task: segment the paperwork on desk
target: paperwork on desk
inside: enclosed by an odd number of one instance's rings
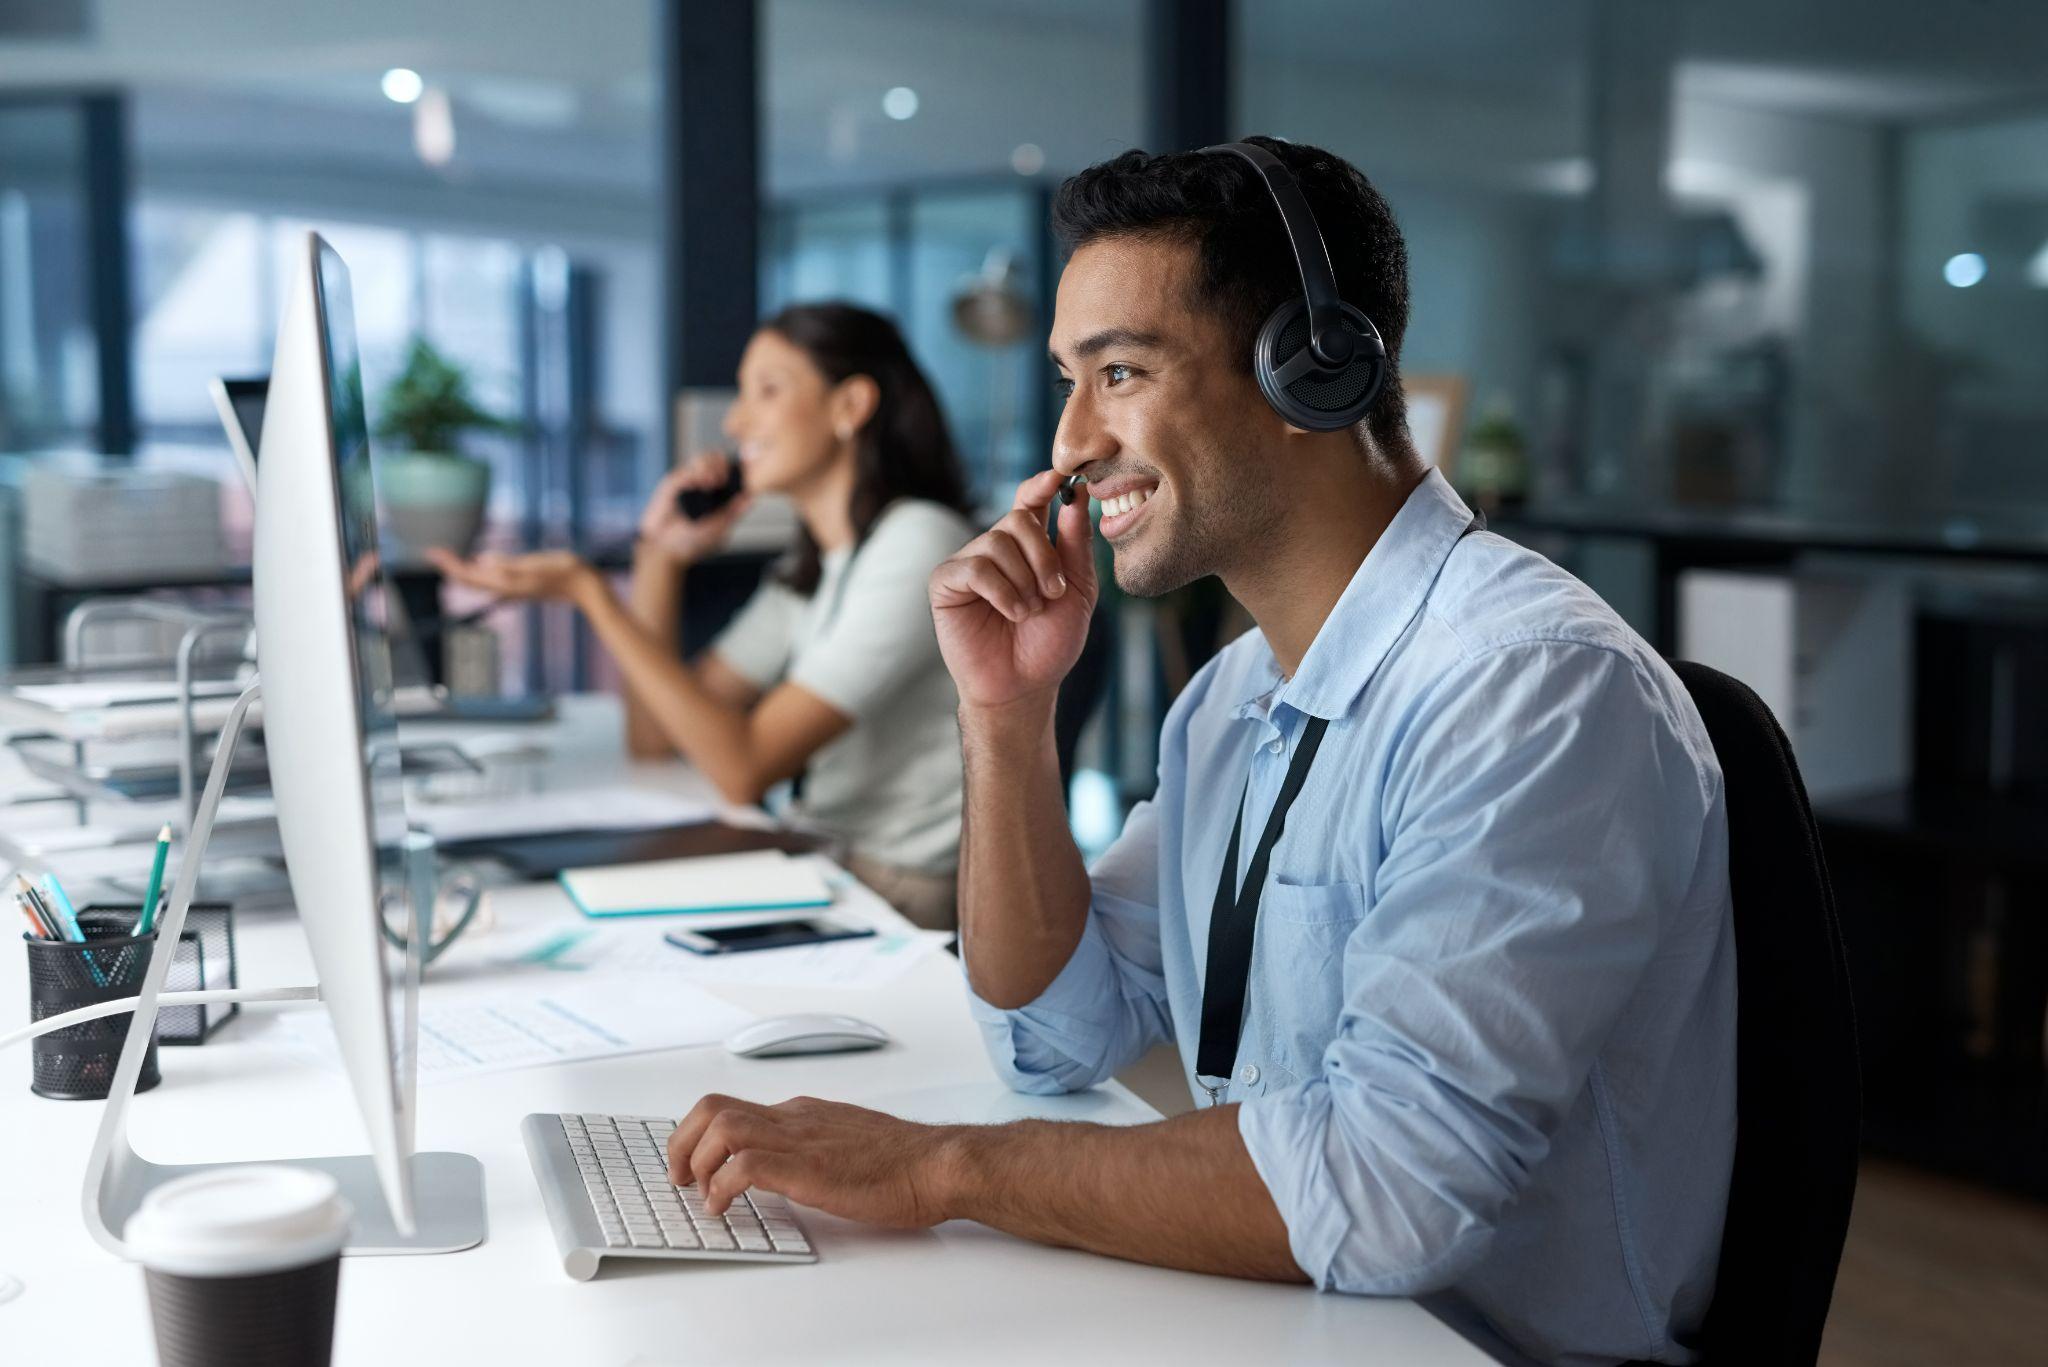
[[[691,984],[625,977],[544,984],[546,990],[470,984],[422,987],[418,1028],[418,1074],[422,1084],[522,1068],[718,1042],[757,1017]],[[334,1071],[341,1067],[332,1029],[323,1013],[307,1012],[279,1016],[300,1049]]]
[[[642,978],[710,984],[810,988],[874,989],[888,985],[952,938],[949,932],[884,930],[871,937],[714,956],[696,955],[667,943],[659,928],[574,926],[505,937],[506,953],[521,962],[564,973],[627,974]]]
[[[711,821],[717,814],[708,803],[660,790],[622,787],[551,790],[477,802],[419,803],[408,812],[411,820],[441,844],[572,830],[641,830]]]
[[[81,680],[44,683],[19,683],[0,686],[0,723],[47,732],[69,739],[114,739],[177,731],[182,710],[175,680]],[[222,725],[244,685],[234,680],[194,681],[194,722],[201,731],[211,731]]]
[[[715,985],[872,990],[887,986],[953,938],[949,932],[920,930],[908,925],[878,895],[815,854],[794,858],[827,884],[833,901],[824,913],[829,919],[875,929],[876,936],[811,945],[710,956],[697,955],[668,944],[663,937],[675,922],[635,920],[605,922],[567,921],[493,934],[485,943],[492,972],[578,974],[615,982],[620,975]],[[700,915],[683,922],[693,928],[781,919],[787,913]]]

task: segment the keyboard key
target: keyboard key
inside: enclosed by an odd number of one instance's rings
[[[811,1252],[810,1246],[806,1240],[800,1236],[788,1236],[774,1238],[774,1251],[783,1253],[804,1254]]]

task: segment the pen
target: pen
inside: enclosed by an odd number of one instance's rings
[[[16,875],[21,889],[36,907],[53,932],[50,938],[84,945],[86,939],[76,917],[76,912],[54,875],[45,872],[43,882],[50,896],[46,900],[24,876]],[[106,987],[106,978],[99,963],[89,950],[81,955],[96,985]]]
[[[25,876],[17,874],[17,897],[26,904],[47,927],[49,939],[62,940],[67,938],[41,895]]]
[[[17,905],[30,924],[32,932],[37,938],[48,940],[55,938],[31,904],[25,899],[17,895]]]
[[[77,920],[76,912],[69,899],[53,874],[45,873],[43,877],[43,885],[49,895],[45,905],[54,915],[54,919],[65,939],[75,943],[83,943],[85,938]]]
[[[157,841],[154,856],[140,915],[134,932],[137,937],[146,936],[152,932],[170,845],[171,831],[167,823],[162,826]]]

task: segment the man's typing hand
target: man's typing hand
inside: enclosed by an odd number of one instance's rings
[[[951,1217],[945,1206],[955,1129],[913,1123],[859,1107],[803,1097],[769,1106],[714,1094],[703,1097],[679,1123],[667,1143],[670,1178],[679,1185],[696,1182],[713,1214],[722,1214],[733,1199],[752,1187],[846,1218],[899,1229],[925,1227]]]

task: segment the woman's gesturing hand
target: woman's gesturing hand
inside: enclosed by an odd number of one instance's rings
[[[942,656],[955,681],[963,708],[998,708],[1042,694],[1048,700],[1079,657],[1099,592],[1092,551],[1092,529],[1085,499],[1060,508],[1058,547],[1051,546],[1044,530],[1047,511],[1057,496],[1062,474],[1048,469],[1020,484],[1012,509],[997,524],[938,567],[928,585]]]
[[[466,560],[442,549],[427,549],[423,555],[451,581],[508,599],[576,602],[594,586],[602,587],[602,578],[594,568],[571,551],[552,550],[513,555],[485,552]]]

